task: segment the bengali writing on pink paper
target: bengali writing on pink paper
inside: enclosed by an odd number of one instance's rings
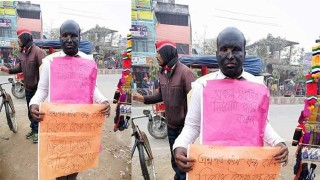
[[[203,110],[201,136],[201,143],[208,145],[242,146],[263,146],[263,137],[266,124],[269,105],[269,99],[270,95],[268,89],[264,85],[252,82],[227,79],[221,80],[213,80],[207,81],[207,85],[203,89]]]
[[[77,57],[55,57],[51,63],[50,68],[50,102],[60,103],[79,104],[93,104],[93,95],[96,83],[97,73],[97,66],[94,61],[81,58]]]

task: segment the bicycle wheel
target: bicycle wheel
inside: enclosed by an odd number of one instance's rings
[[[11,107],[10,107],[8,102],[5,102],[4,104],[7,120],[8,125],[11,131],[14,131],[12,132],[17,133],[17,128],[18,128],[16,119],[15,114],[12,110]]]
[[[156,179],[153,158],[148,157],[150,156],[145,156],[145,147],[144,143],[140,143],[136,146],[138,147],[139,155],[140,164],[142,172],[142,174],[144,178],[144,180],[154,180]]]

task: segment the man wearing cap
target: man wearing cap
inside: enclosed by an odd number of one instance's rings
[[[34,95],[36,91],[39,80],[39,68],[42,64],[42,60],[45,56],[44,50],[42,50],[33,43],[33,38],[31,32],[23,29],[24,30],[18,30],[17,35],[18,33],[18,42],[20,49],[19,57],[20,61],[14,68],[8,68],[4,66],[0,67],[2,71],[12,74],[23,73],[24,75],[24,82],[26,98],[28,109],[28,116],[30,123],[31,130],[26,136],[27,139],[33,138],[33,143],[38,143],[38,122],[34,121],[32,117],[30,112],[29,103],[31,99]]]
[[[153,95],[147,96],[143,96],[139,94],[133,93],[133,99],[142,102],[146,104],[151,104],[158,103],[163,101],[165,105],[165,116],[167,121],[168,129],[168,136],[171,153],[171,161],[172,167],[176,174],[175,173],[174,179],[180,180],[186,178],[186,174],[178,169],[176,164],[174,158],[172,151],[172,147],[176,139],[184,126],[185,117],[187,112],[187,94],[191,88],[191,84],[195,79],[193,72],[189,68],[183,64],[178,60],[178,53],[176,48],[176,44],[167,40],[155,42],[156,47],[158,64],[161,66],[161,70],[159,74],[159,81],[160,85],[159,92]]]

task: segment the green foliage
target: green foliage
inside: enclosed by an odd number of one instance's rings
[[[159,64],[155,64],[153,63],[149,70],[149,76],[150,80],[157,80],[158,78],[158,74],[160,69],[158,65]]]
[[[121,38],[122,37],[114,34],[118,31],[115,31],[105,27],[101,27],[98,25],[95,26],[95,27],[88,30],[88,31],[81,33],[82,39],[87,40],[93,43],[94,48],[95,47],[99,46],[100,50],[100,52],[99,53],[105,56],[112,56],[116,58],[120,58],[122,53],[119,49],[118,47],[112,47],[112,42],[113,42],[118,39],[120,40]]]

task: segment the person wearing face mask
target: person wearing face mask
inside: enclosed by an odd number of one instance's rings
[[[38,88],[33,98],[31,99],[30,104],[31,114],[35,121],[39,122],[43,120],[44,113],[39,113],[39,107],[40,103],[44,101],[47,97],[49,93],[49,89],[50,77],[49,78],[50,70],[50,65],[54,60],[55,57],[65,57],[69,56],[76,57],[80,57],[86,60],[90,60],[95,61],[91,57],[82,52],[78,50],[80,41],[80,29],[79,24],[72,20],[67,20],[61,25],[60,30],[60,40],[62,51],[57,52],[50,55],[43,59],[43,65],[39,83]],[[93,93],[93,100],[97,103],[106,105],[101,110],[102,114],[103,113],[108,117],[110,114],[110,107],[109,103],[96,86]],[[78,174],[79,173],[74,173],[69,175],[61,177],[55,178],[58,180],[75,180]]]
[[[176,162],[181,171],[187,172],[192,169],[193,162],[196,160],[192,158],[187,158],[187,148],[189,144],[193,144],[199,136],[201,128],[201,111],[202,113],[201,99],[202,93],[205,85],[208,80],[229,79],[233,79],[241,81],[246,81],[265,85],[254,76],[244,71],[243,64],[246,54],[245,49],[246,41],[242,32],[236,28],[232,27],[227,27],[218,34],[217,41],[217,50],[216,55],[219,67],[219,71],[213,73],[197,80],[193,85],[193,91],[189,106],[184,128],[178,138],[177,138],[173,147]],[[271,146],[278,146],[282,148],[274,156],[275,160],[285,166],[288,160],[288,149],[285,143],[285,140],[278,135],[267,121],[261,141],[266,143]],[[212,137],[213,140],[220,141],[220,137]]]
[[[159,74],[159,82],[160,86],[159,90],[156,94],[148,96],[143,96],[137,93],[133,93],[133,100],[137,100],[146,104],[151,104],[158,103],[163,101],[165,106],[165,116],[167,121],[168,137],[171,153],[171,161],[172,167],[175,172],[174,180],[186,179],[186,174],[178,169],[175,163],[172,151],[172,147],[176,139],[180,133],[184,125],[185,118],[187,110],[187,94],[191,88],[191,84],[195,79],[194,75],[190,69],[178,60],[178,53],[176,48],[176,44],[170,41],[165,40],[156,42],[156,46],[157,56],[158,63],[162,68]]]
[[[30,121],[30,125],[31,131],[27,133],[26,138],[28,139],[32,139],[34,144],[38,142],[38,122],[34,121],[32,117],[30,112],[29,103],[31,99],[34,95],[36,91],[39,80],[39,68],[42,64],[42,60],[45,56],[45,53],[38,47],[33,43],[33,38],[31,32],[27,30],[23,29],[17,31],[18,37],[18,44],[20,48],[19,59],[20,60],[14,68],[8,68],[4,66],[0,67],[1,71],[11,74],[24,73],[24,83],[25,89],[26,99],[28,110],[28,117]]]

